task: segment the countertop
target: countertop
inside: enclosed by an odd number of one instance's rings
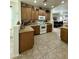
[[[32,27],[30,26],[25,26],[25,28],[21,29],[20,28],[20,33],[32,31],[34,31]]]
[[[30,26],[40,26],[40,24],[36,23],[32,23],[30,24],[27,26],[26,26],[22,29],[20,29],[20,33],[32,31],[34,31],[32,27]],[[45,22],[45,24],[47,24],[48,25],[52,23],[46,22]]]
[[[63,28],[68,29],[68,25],[64,25],[60,28]]]

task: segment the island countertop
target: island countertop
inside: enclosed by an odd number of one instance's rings
[[[30,26],[25,26],[25,28],[21,29],[20,28],[20,33],[32,31],[34,31],[32,27]]]

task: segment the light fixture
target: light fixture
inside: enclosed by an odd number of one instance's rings
[[[48,4],[44,3],[44,7],[45,6]]]
[[[38,1],[34,0],[34,4],[35,3]]]
[[[61,1],[62,5],[64,2],[65,1]]]
[[[43,2],[45,7],[47,4],[47,0],[44,0]]]

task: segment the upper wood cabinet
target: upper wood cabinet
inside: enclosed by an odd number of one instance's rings
[[[47,21],[50,20],[50,13],[48,12],[46,12],[45,17],[46,15],[46,19]]]
[[[26,15],[27,20],[31,20],[31,13],[32,9],[30,8],[26,8],[26,12],[27,10]]]
[[[39,16],[45,16],[46,13],[45,10],[39,10]]]
[[[32,9],[32,19],[33,21],[38,20],[38,10]]]
[[[26,16],[27,12],[27,8],[25,7],[21,7],[21,16],[22,20],[28,19],[27,18]]]
[[[39,16],[43,16],[43,10],[40,10],[39,8]]]
[[[50,20],[50,12],[46,12],[46,10],[43,10],[33,6],[25,5],[27,4],[22,4],[21,9],[21,16],[22,20],[32,20],[33,21],[38,20],[38,16],[45,16],[46,18],[46,20]]]
[[[22,20],[31,20],[31,8],[23,7],[21,7],[21,16]]]
[[[36,15],[35,19],[38,20],[38,10],[35,11],[35,17]]]
[[[44,9],[42,12],[42,16],[45,16],[46,13]]]
[[[39,16],[45,16],[47,21],[50,20],[50,12],[46,12],[45,10],[39,10]]]

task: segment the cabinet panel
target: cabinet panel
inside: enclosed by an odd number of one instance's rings
[[[33,21],[38,20],[38,11],[32,9],[32,19]]]
[[[46,13],[45,10],[42,10],[42,16],[45,16]]]
[[[47,13],[45,14],[47,22],[49,19],[50,21],[50,13]]]
[[[35,20],[38,20],[38,11],[35,11],[35,17],[36,15]]]
[[[31,8],[23,7],[21,7],[21,16],[22,20],[31,20]]]
[[[26,11],[27,9],[26,18],[27,16],[27,20],[31,20],[31,10],[32,12],[31,8],[27,8]]]
[[[32,19],[34,22],[35,18],[35,11],[36,10],[32,9]]]
[[[47,32],[52,32],[52,24],[47,24]]]
[[[34,34],[36,35],[40,34],[40,26],[32,26],[32,27],[34,30]]]
[[[39,10],[39,16],[43,16],[43,11],[41,10]]]
[[[21,16],[22,20],[23,20],[27,19],[26,15],[27,11],[27,8],[25,7],[21,7]]]
[[[50,12],[46,12],[46,10],[44,10],[34,7],[35,6],[28,7],[29,5],[28,6],[24,5],[24,8],[22,5],[21,9],[22,7],[21,15],[22,19],[36,21],[34,20],[38,20],[38,16],[45,16],[47,18],[45,18],[47,21],[50,20]]]
[[[34,44],[34,32],[32,31],[28,32],[24,32],[19,34],[19,53],[23,53],[23,52],[28,50],[32,48]]]
[[[61,39],[61,40],[67,43],[68,43],[68,29],[62,28],[61,29],[60,33]]]

